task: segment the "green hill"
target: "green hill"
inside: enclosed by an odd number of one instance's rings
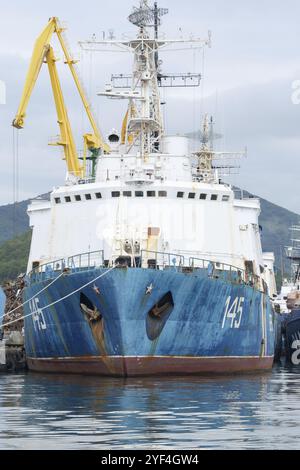
[[[270,251],[275,253],[275,262],[277,269],[281,268],[281,263],[283,260],[283,266],[286,272],[289,272],[288,264],[284,254],[284,247],[290,244],[291,234],[289,228],[294,224],[298,224],[300,221],[300,215],[290,211],[269,201],[252,194],[246,191],[243,191],[244,197],[257,197],[260,199],[261,209],[261,213],[259,218],[259,222],[262,228],[261,237],[263,251]]]
[[[29,201],[23,201],[12,205],[0,206],[0,282],[9,278],[15,278],[20,272],[24,272],[26,268],[30,242],[31,238],[31,232],[28,225],[29,221],[26,211]],[[259,221],[262,228],[262,243],[264,251],[273,251],[275,254],[277,267],[281,267],[281,253],[284,247],[290,243],[290,233],[289,228],[292,224],[299,223],[300,219],[300,215],[281,207],[261,198],[261,213]],[[250,197],[255,197],[244,190],[244,195]],[[285,271],[288,272],[288,262],[285,263]],[[44,198],[50,195],[47,194],[42,196]],[[283,255],[283,262],[285,260]]]
[[[31,237],[31,229],[30,231],[27,226],[27,231],[18,236],[11,240],[5,241],[0,247],[0,283],[3,283],[3,281],[14,279],[21,273],[26,272],[27,262],[29,252]]]
[[[29,220],[28,216],[26,212],[29,201],[23,201],[15,204],[11,204],[0,206],[0,244],[15,237],[29,230]]]

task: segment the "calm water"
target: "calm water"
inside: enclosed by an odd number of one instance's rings
[[[216,378],[126,379],[108,379],[89,377],[33,374],[0,375],[0,449],[165,449],[210,448],[214,449],[251,448],[276,448],[293,449],[300,448],[300,370],[277,367],[270,373],[257,375]]]

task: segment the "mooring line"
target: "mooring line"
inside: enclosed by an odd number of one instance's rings
[[[24,302],[10,311],[4,314],[2,318],[3,318],[9,315],[17,310],[21,308],[29,302],[35,297],[40,294],[47,289],[52,285],[61,277],[66,273],[63,272],[58,276],[46,286],[42,289],[39,291],[29,299]]]
[[[25,318],[29,317],[46,309],[53,306],[62,301],[65,300],[79,291],[84,288],[106,275],[118,266],[118,265],[112,267],[107,271],[98,276],[93,279],[70,293],[51,303],[34,311],[29,314],[1,325],[0,324],[0,329],[25,319]],[[36,293],[34,297],[37,295]]]

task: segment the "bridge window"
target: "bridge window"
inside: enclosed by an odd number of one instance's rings
[[[177,192],[177,198],[183,198],[184,196],[184,192]]]
[[[195,199],[195,193],[189,193],[188,198],[191,199]]]
[[[144,195],[143,191],[135,191],[135,197],[143,197]]]
[[[81,201],[81,196],[79,195],[75,195],[75,201]]]
[[[206,200],[207,196],[207,194],[201,193],[200,196],[200,200]]]
[[[130,191],[123,191],[123,196],[126,197],[131,197],[132,196],[132,192]]]
[[[218,195],[214,194],[211,195],[211,200],[214,201],[216,201],[218,199]]]
[[[65,198],[65,202],[69,203],[70,201],[71,203],[71,197],[70,196],[66,196]]]
[[[118,191],[113,191],[111,194],[113,198],[116,197],[120,197],[120,192]]]
[[[156,196],[156,192],[154,191],[147,191],[147,197],[155,197]]]
[[[60,197],[56,197],[58,198],[55,198],[55,202],[56,204],[60,204],[61,202],[61,201]]]
[[[165,191],[159,191],[158,194],[159,197],[167,197],[167,192]]]
[[[229,195],[223,195],[222,197],[222,201],[229,201],[230,198]]]
[[[101,199],[102,197],[101,193],[100,192],[96,192],[98,193],[95,193],[96,199]]]

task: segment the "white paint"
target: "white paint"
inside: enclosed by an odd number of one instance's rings
[[[5,343],[6,345],[6,340],[1,340],[0,343],[0,365],[5,365],[6,363],[6,348]]]
[[[232,302],[231,300],[231,296],[228,296],[225,303],[225,308],[222,325],[222,328],[224,328],[227,320],[229,319],[230,321],[230,328],[239,328],[241,324],[242,317],[243,311],[244,297],[235,297]]]
[[[294,340],[291,347],[296,350],[292,353],[291,360],[292,364],[297,365],[299,365],[300,363],[300,340]]]
[[[258,199],[235,200],[231,186],[219,183],[218,171],[213,166],[213,152],[208,141],[210,128],[206,118],[204,125],[205,138],[199,151],[192,155],[188,151],[188,139],[183,136],[165,136],[156,74],[155,59],[156,44],[147,36],[147,30],[139,33],[136,39],[127,43],[127,47],[134,51],[133,78],[132,88],[117,96],[131,99],[135,108],[129,107],[125,140],[126,144],[114,146],[111,154],[98,157],[95,182],[80,184],[70,178],[67,184],[56,189],[52,192],[50,205],[40,200],[29,207],[30,224],[34,227],[28,266],[29,272],[36,261],[43,263],[89,251],[104,250],[104,259],[112,262],[117,256],[129,254],[130,246],[137,247],[135,255],[139,255],[141,250],[153,250],[184,255],[187,264],[191,256],[233,265],[240,269],[245,269],[245,261],[253,262],[254,273],[260,276],[264,266],[258,222],[260,207]],[[158,235],[152,237],[150,228],[156,228]],[[158,141],[161,153],[156,152]],[[141,99],[134,99],[137,91]],[[117,92],[113,89],[108,96]],[[115,193],[122,197],[113,197]],[[130,191],[132,197],[127,197]]]

